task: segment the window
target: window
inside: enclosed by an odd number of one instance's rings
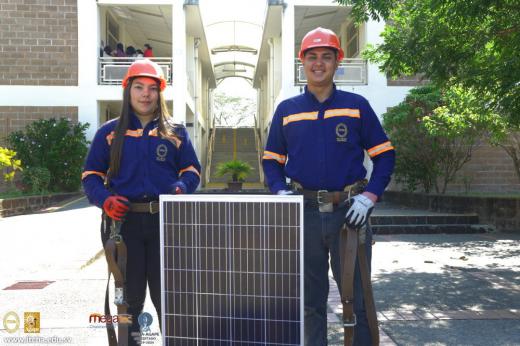
[[[356,57],[359,53],[359,28],[354,24],[356,23],[352,22],[347,26],[347,41],[346,54],[346,58],[352,58]]]

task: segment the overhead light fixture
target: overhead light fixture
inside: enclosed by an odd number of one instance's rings
[[[243,46],[231,45],[229,46],[224,46],[218,47],[211,49],[211,53],[214,54],[229,52],[235,52],[233,51],[239,52],[252,53],[250,54],[256,55],[258,50],[250,47]]]
[[[235,73],[242,72],[244,73],[248,71],[245,69],[223,69],[222,72],[230,72]]]

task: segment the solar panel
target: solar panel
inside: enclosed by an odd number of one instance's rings
[[[303,345],[303,196],[241,195],[195,195],[169,196],[160,197],[161,233],[162,333],[163,345]]]

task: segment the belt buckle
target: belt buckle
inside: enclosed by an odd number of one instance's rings
[[[323,203],[322,198],[322,194],[324,194],[328,192],[327,190],[318,190],[317,193],[317,202],[318,204],[322,204]]]
[[[155,203],[159,203],[156,201],[152,201],[150,202],[149,203],[149,212],[150,214],[154,214],[158,212],[158,210],[156,211],[153,210],[153,204]]]
[[[320,213],[321,212],[323,212],[328,213],[333,212],[333,203],[331,202],[327,202],[326,204],[323,200],[323,194],[328,193],[328,191],[326,190],[318,190],[317,193],[317,201]]]
[[[343,322],[343,327],[355,327],[357,324],[357,318],[355,312],[353,315],[353,319],[352,321],[348,321],[344,319]]]

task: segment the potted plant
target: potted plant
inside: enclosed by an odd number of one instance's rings
[[[227,174],[231,174],[231,181],[228,181],[228,191],[240,191],[242,188],[242,184],[245,179],[250,173],[253,169],[249,164],[243,161],[239,160],[232,160],[218,164],[216,172],[216,176],[221,177]]]

